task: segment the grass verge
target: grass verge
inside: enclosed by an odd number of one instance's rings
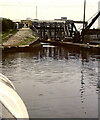
[[[18,32],[18,30],[10,30],[6,32],[2,32],[2,36],[1,34],[2,38],[2,43],[5,42],[12,36]]]
[[[36,39],[36,37],[34,35],[33,37],[29,37],[26,39],[22,40],[17,44],[16,45],[16,46],[25,45],[29,45],[30,43]]]

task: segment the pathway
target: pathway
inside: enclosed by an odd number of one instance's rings
[[[27,28],[21,28],[23,29],[19,29],[19,31],[14,35],[7,40],[7,42],[4,42],[3,45],[6,46],[14,46],[19,44],[23,42],[21,41],[23,41],[29,38],[34,38],[32,39],[36,38],[34,37],[31,29]]]

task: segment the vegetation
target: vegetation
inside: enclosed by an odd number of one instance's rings
[[[6,18],[1,18],[0,21],[0,35],[2,38],[2,42],[6,41],[7,39],[11,37],[11,36],[17,32],[17,28],[16,30],[17,27],[15,23],[11,20]],[[0,43],[1,43],[1,42],[0,41]]]
[[[16,25],[13,21],[9,19],[3,18],[2,21],[2,32],[6,32],[12,29],[12,30],[16,29]]]
[[[17,44],[16,45],[16,46],[25,45],[29,45],[32,41],[36,40],[35,36],[31,37],[28,37],[28,38],[21,41]]]
[[[2,42],[6,42],[12,35],[16,34],[18,30],[16,29],[17,30],[13,29],[15,30],[11,29],[6,32],[2,32]]]
[[[2,41],[0,43],[4,43],[5,42],[11,37],[15,34],[18,32],[16,31],[19,31],[17,28],[16,24],[12,21],[9,19],[3,18],[1,22],[0,20],[0,22],[2,26],[2,28],[0,32],[0,36],[2,37]],[[36,36],[34,32],[31,37],[30,33],[27,37],[25,37],[23,36],[24,34],[21,36],[23,37],[19,39],[21,40],[17,39],[17,35],[16,38],[16,42],[13,44],[16,46],[23,45],[27,45],[31,43],[32,41],[36,40]],[[21,23],[19,23],[19,28],[22,28],[23,26],[23,24]]]

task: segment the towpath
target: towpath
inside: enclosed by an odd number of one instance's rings
[[[3,46],[15,46],[23,44],[27,43],[26,44],[28,43],[26,42],[30,42],[36,37],[32,35],[34,34],[33,33],[31,29],[27,28],[21,28],[23,29],[19,29],[19,30],[16,34],[11,37],[5,42],[4,41]]]

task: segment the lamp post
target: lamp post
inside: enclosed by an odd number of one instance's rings
[[[84,10],[83,21],[83,29],[85,29],[85,18],[86,6],[86,0],[84,0]]]

